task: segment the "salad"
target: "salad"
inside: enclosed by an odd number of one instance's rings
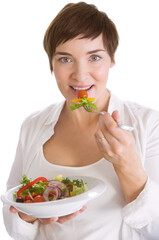
[[[86,107],[87,105],[90,109],[94,109],[96,110],[98,109],[96,105],[92,102],[96,99],[94,98],[88,98],[88,95],[86,91],[85,90],[81,90],[79,91],[78,92],[78,98],[76,99],[70,100],[73,102],[75,102],[70,106],[70,110],[72,111],[81,107]]]
[[[71,180],[67,177],[65,178],[61,175],[56,175],[52,180],[48,180],[44,177],[39,177],[34,180],[28,179],[29,178],[25,175],[22,176],[22,181],[19,182],[22,184],[18,191],[14,192],[13,196],[16,202],[29,203],[41,202],[58,200],[59,199],[63,199],[68,197],[72,197],[83,193],[84,192],[88,190],[86,183],[84,183],[82,179]]]

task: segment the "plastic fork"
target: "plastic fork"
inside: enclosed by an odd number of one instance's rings
[[[133,127],[122,124],[118,122],[117,123],[117,124],[121,129],[129,131],[133,131],[135,129]],[[104,115],[104,112],[100,112],[93,109],[87,106],[83,106],[85,110],[89,113],[94,113],[102,115]]]

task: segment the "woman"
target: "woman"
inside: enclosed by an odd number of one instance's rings
[[[58,218],[53,216],[49,219],[38,219],[25,215],[12,207],[4,206],[4,220],[9,234],[15,239],[71,239],[75,240],[118,239],[124,240],[131,239],[135,240],[142,239],[158,239],[159,233],[159,177],[156,169],[159,158],[159,113],[134,103],[118,100],[106,87],[109,71],[115,62],[115,52],[118,45],[118,34],[114,24],[105,13],[98,11],[95,6],[82,2],[75,4],[67,4],[60,12],[47,29],[44,40],[44,47],[48,55],[51,69],[55,76],[59,89],[66,100],[50,106],[44,110],[30,116],[23,122],[15,160],[8,181],[8,189],[19,184],[20,176],[25,173],[28,177],[35,178],[41,176],[51,178],[57,174],[92,176],[104,180],[107,186],[107,191],[100,197],[90,202],[80,210],[70,215]],[[86,90],[89,97],[95,97],[95,103],[104,114],[90,114],[82,108],[70,112],[71,100],[77,97],[79,90]],[[130,132],[122,129],[118,126],[117,121],[134,127],[134,131]]]

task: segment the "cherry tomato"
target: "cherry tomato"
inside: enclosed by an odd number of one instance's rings
[[[33,194],[31,194],[33,198],[37,196],[37,195],[41,195],[43,194],[38,194],[34,192],[31,193]]]
[[[45,202],[45,200],[43,196],[39,195],[36,196],[36,198],[35,196],[33,201],[36,202]]]
[[[33,197],[34,199],[37,195],[41,195],[43,194],[38,194],[34,192],[32,194],[31,192],[32,199],[29,194],[25,196],[25,197],[24,201],[28,200],[32,200]]]
[[[88,95],[87,92],[84,90],[79,90],[78,93],[78,98],[82,98],[86,97],[87,99]]]

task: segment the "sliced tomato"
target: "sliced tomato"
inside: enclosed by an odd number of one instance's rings
[[[84,90],[79,90],[78,93],[78,98],[82,98],[86,97],[87,99],[88,95],[87,92]]]
[[[42,197],[42,194],[39,194],[34,192],[31,194],[34,199],[37,195],[41,195]]]
[[[35,195],[33,202],[45,202],[45,200],[43,196],[39,195],[37,195],[36,197]]]

